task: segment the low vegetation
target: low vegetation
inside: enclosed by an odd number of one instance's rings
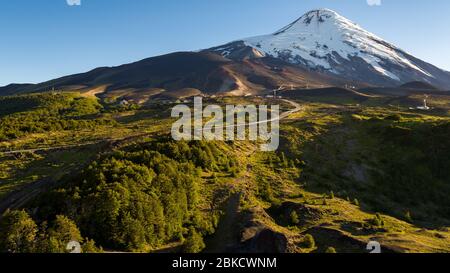
[[[115,102],[108,102],[71,93],[46,93],[0,98],[0,103],[7,106],[0,110],[0,168],[0,204],[12,202],[16,209],[5,210],[0,220],[0,252],[69,252],[67,242],[79,241],[83,252],[162,252],[169,251],[195,253],[214,249],[227,250],[221,244],[244,250],[249,246],[272,247],[263,251],[308,253],[312,252],[333,253],[366,252],[366,243],[371,240],[378,240],[387,252],[450,252],[450,209],[449,152],[450,119],[443,108],[428,112],[415,112],[404,106],[390,107],[384,99],[376,98],[356,102],[342,97],[335,101],[325,98],[296,98],[304,107],[304,111],[294,114],[282,122],[281,146],[277,152],[265,153],[257,151],[256,142],[175,142],[167,135],[170,127],[170,109],[163,105],[129,105],[122,107]],[[244,103],[252,98],[219,98],[214,103]],[[34,193],[18,203],[10,199],[15,192]],[[263,232],[270,242],[258,243],[258,232]],[[60,147],[54,150],[45,150],[46,147]],[[283,103],[283,110],[291,106]],[[440,108],[448,104],[441,102]]]
[[[39,94],[0,98],[0,103],[3,107],[0,111],[0,141],[10,140],[32,133],[43,133],[43,132],[76,130],[94,128],[101,125],[111,124],[115,123],[110,119],[104,118],[99,114],[103,106],[95,99],[82,97],[75,94],[59,94]]]

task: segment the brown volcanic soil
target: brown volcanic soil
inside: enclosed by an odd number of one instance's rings
[[[329,86],[342,84],[339,79],[293,66],[272,58],[262,58],[249,60],[233,61],[213,53],[180,52],[146,59],[134,63],[113,67],[101,67],[88,72],[64,77],[39,84],[23,85],[11,85],[0,88],[0,95],[9,95],[19,93],[52,91],[50,90],[76,91],[89,94],[94,93],[100,97],[129,98],[135,100],[141,100],[159,94],[163,91],[174,92],[188,88],[197,89],[206,94],[217,94],[236,95],[257,94],[283,85],[301,88],[306,85],[313,86]],[[96,92],[100,88],[104,88],[104,92]]]
[[[326,97],[351,99],[362,102],[373,96],[353,90],[344,88],[336,87],[326,87],[328,88],[313,89],[295,90],[283,92],[282,94],[284,97],[293,98],[312,97],[310,98],[319,97]]]

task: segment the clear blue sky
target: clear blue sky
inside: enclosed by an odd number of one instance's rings
[[[99,66],[111,66],[139,60],[148,57],[176,51],[185,51],[211,47],[241,38],[270,33],[286,25],[311,9],[324,7],[333,9],[372,32],[401,47],[416,56],[450,71],[450,0],[382,0],[382,6],[369,6],[365,0],[82,0],[82,6],[68,6],[65,0],[3,0],[0,4],[0,86],[15,82],[39,82],[65,75],[86,71]]]

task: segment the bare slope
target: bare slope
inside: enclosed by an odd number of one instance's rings
[[[245,95],[258,93],[285,85],[299,86],[308,85],[318,86],[323,85],[331,85],[340,81],[335,78],[309,71],[272,58],[268,58],[249,60],[238,60],[234,61],[212,53],[180,52],[146,59],[137,62],[116,67],[104,67],[95,69],[86,73],[72,75],[33,85],[12,85],[0,88],[0,95],[8,95],[16,93],[41,92],[55,90],[78,91],[99,96],[119,98],[121,97],[139,100],[168,92],[172,93],[171,97],[179,91],[188,88],[197,89],[207,94]]]

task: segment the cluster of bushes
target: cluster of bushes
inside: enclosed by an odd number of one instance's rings
[[[316,247],[316,243],[314,237],[312,235],[308,234],[306,234],[301,243],[301,246],[304,248],[312,249]]]
[[[19,211],[9,211],[5,212],[0,223],[0,252],[17,253],[66,253],[73,250],[67,246],[71,242],[77,242],[81,247],[81,251],[87,253],[92,253],[101,252],[102,250],[96,247],[94,241],[82,237],[80,232],[75,223],[71,220],[64,216],[56,216],[54,220],[49,224],[45,220],[39,227],[36,223],[25,211]]]
[[[373,219],[368,220],[368,222],[372,227],[377,228],[381,228],[385,227],[385,222],[381,215],[378,212]]]
[[[94,128],[100,125],[114,124],[112,120],[97,117],[97,115],[103,107],[96,99],[81,97],[75,94],[63,93],[54,94],[46,93],[44,94],[34,94],[0,98],[0,105],[2,105],[2,109],[0,109],[0,141],[12,139],[20,137],[29,133],[40,133],[52,131],[85,129]]]
[[[40,221],[52,219],[58,215],[64,215],[75,221],[83,235],[93,239],[103,248],[126,251],[144,251],[156,248],[172,242],[184,242],[184,252],[200,252],[204,247],[203,236],[214,232],[220,214],[216,211],[201,212],[198,205],[203,200],[198,196],[202,180],[201,175],[203,171],[214,169],[223,171],[230,164],[236,165],[236,161],[217,147],[215,143],[195,142],[177,142],[167,139],[142,144],[134,144],[105,156],[94,162],[74,181],[69,182],[65,187],[49,192],[37,200],[32,206],[39,208],[35,216]]]
[[[271,182],[264,177],[258,177],[257,180],[257,187],[258,185],[257,192],[257,196],[262,200],[267,202],[274,203],[277,201],[274,190],[272,188]]]
[[[295,168],[300,167],[302,166],[302,162],[298,159],[291,160],[286,156],[284,152],[280,152],[279,154],[275,153],[269,154],[267,159],[267,163],[270,167],[275,168],[283,169],[286,168]]]
[[[291,178],[296,178],[300,173],[304,163],[298,159],[291,159],[282,151],[278,153],[268,153],[265,155],[264,162],[267,165],[272,169],[278,172],[284,172],[288,170],[294,170],[296,173],[290,172]],[[274,189],[271,181],[267,178],[263,176],[259,176],[257,179],[257,185],[258,187],[257,192],[257,196],[266,202],[275,203],[277,202],[276,193],[276,188]]]

